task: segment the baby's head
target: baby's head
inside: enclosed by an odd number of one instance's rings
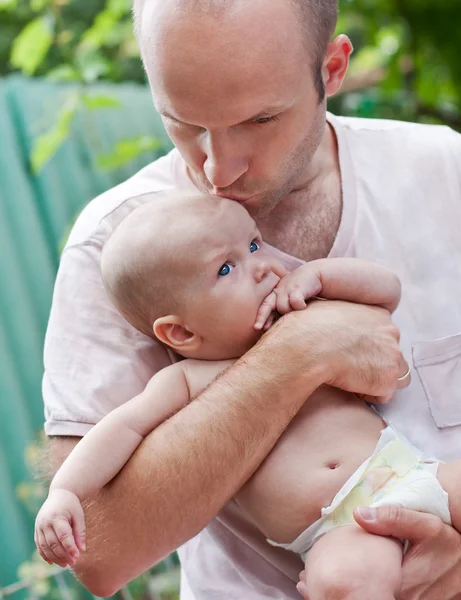
[[[207,195],[188,195],[175,192],[157,193],[123,220],[106,243],[102,254],[101,269],[104,284],[110,298],[118,310],[132,325],[145,334],[157,338],[183,356],[213,360],[238,357],[247,351],[262,334],[253,328],[257,312],[262,302],[279,281],[278,273],[281,268],[271,256],[264,245],[256,225],[245,209],[236,202]]]

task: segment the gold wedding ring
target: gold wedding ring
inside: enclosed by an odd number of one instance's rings
[[[411,369],[409,365],[407,372],[402,376],[396,380],[400,382],[406,379],[410,374]]]

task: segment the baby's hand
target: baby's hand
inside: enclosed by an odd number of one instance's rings
[[[259,330],[262,329],[265,331],[271,326],[274,320],[274,310],[283,315],[294,310],[303,310],[306,306],[306,300],[319,294],[322,288],[322,284],[317,271],[301,267],[283,277],[275,288],[266,298],[259,309],[254,327]]]
[[[72,492],[61,489],[53,489],[38,513],[35,524],[35,533],[34,537],[37,548],[41,557],[50,564],[56,563],[62,567],[69,565],[73,568],[81,552],[86,550],[85,539],[85,526],[83,509],[77,496]]]

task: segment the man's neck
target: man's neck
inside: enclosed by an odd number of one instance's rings
[[[284,199],[266,216],[256,219],[264,240],[285,252],[307,261],[327,256],[333,245],[340,224],[342,208],[342,195],[340,169],[336,136],[332,127],[328,123],[322,141],[311,163],[309,171],[303,183],[298,189],[293,191]]]

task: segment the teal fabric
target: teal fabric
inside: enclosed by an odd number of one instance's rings
[[[24,451],[41,429],[43,421],[43,406],[41,397],[42,349],[60,251],[64,240],[77,215],[88,201],[110,187],[122,181],[171,148],[160,118],[154,109],[148,87],[130,85],[94,85],[84,93],[112,96],[118,99],[120,107],[78,111],[71,125],[71,134],[54,156],[37,175],[30,170],[30,155],[36,136],[51,127],[67,98],[79,91],[75,85],[65,85],[13,76],[0,81],[0,410],[0,559],[0,588],[16,581],[18,564],[30,559],[33,548],[33,515],[17,497],[17,485],[31,479],[24,462]],[[97,156],[110,152],[116,142],[139,135],[154,136],[162,142],[159,150],[141,155],[116,170],[106,171],[97,167]]]

